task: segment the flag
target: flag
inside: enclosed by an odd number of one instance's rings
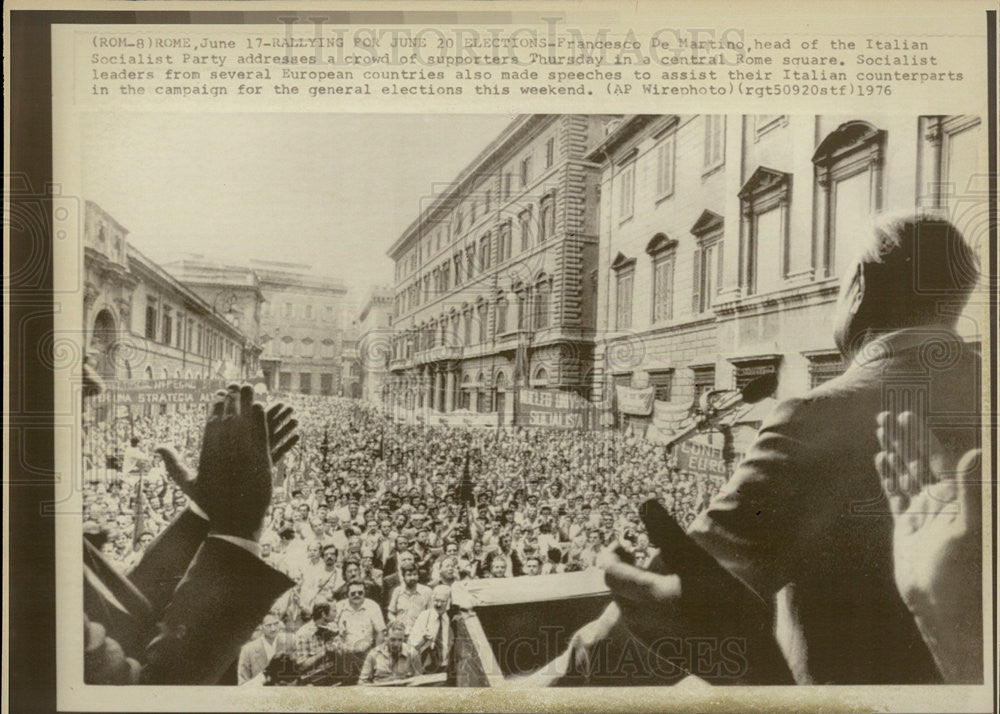
[[[139,477],[136,486],[136,495],[134,511],[135,512],[134,521],[133,546],[133,550],[137,550],[141,536],[145,529],[144,516],[144,498],[142,490],[143,479],[142,478],[142,471],[140,468]]]
[[[459,486],[458,499],[460,503],[466,506],[474,505],[474,497],[473,484],[470,472],[471,451],[467,450],[462,479]]]

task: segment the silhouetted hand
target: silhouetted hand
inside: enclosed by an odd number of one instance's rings
[[[878,415],[878,434],[881,450],[876,456],[876,464],[894,521],[893,544],[895,581],[901,596],[911,612],[945,679],[950,682],[972,683],[982,681],[981,548],[981,470],[979,450],[970,450],[958,461],[941,446],[930,432],[921,435],[913,413],[904,412],[897,417],[887,411]]]
[[[163,458],[168,474],[193,501],[209,516],[212,532],[256,540],[263,523],[263,518],[271,499],[271,471],[274,459],[280,459],[299,439],[294,432],[298,422],[290,418],[291,409],[276,404],[266,415],[263,406],[253,402],[253,387],[231,385],[228,391],[220,391],[209,408],[209,415],[203,438],[197,478],[192,478],[189,470],[180,463],[172,449],[160,448],[156,451]]]

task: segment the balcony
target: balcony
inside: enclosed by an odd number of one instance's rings
[[[389,370],[392,371],[402,370],[411,367],[416,363],[413,357],[407,357],[405,358],[398,358],[390,360],[389,365]]]
[[[461,359],[463,352],[462,346],[452,345],[444,345],[428,349],[418,353],[418,361],[423,363],[439,361]]]

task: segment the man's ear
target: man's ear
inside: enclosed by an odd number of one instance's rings
[[[867,282],[871,277],[870,272],[871,266],[863,262],[858,262],[855,269],[855,274],[853,277],[853,284],[850,299],[847,309],[851,315],[856,315],[859,311],[866,295],[866,290]]]

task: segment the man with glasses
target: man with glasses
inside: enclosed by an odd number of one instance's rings
[[[374,646],[381,644],[385,630],[385,622],[379,607],[375,602],[365,597],[365,584],[359,580],[349,583],[347,600],[340,604],[336,620],[340,638],[346,676],[350,682],[357,677],[366,656]]]

